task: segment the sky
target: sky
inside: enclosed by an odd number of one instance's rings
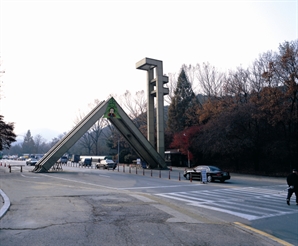
[[[261,54],[271,50],[276,52],[280,43],[297,40],[298,32],[298,0],[267,1],[247,0],[228,1],[198,0],[189,1],[153,0],[122,1],[81,0],[37,0],[33,1],[19,0],[0,0],[0,77],[0,114],[4,116],[4,122],[14,122],[15,132],[22,140],[28,129],[33,136],[39,134],[49,141],[60,134],[70,131],[74,126],[74,122],[80,113],[87,113],[92,109],[87,106],[96,99],[101,101],[107,99],[112,95],[123,95],[128,89],[133,95],[136,91],[146,90],[146,71],[136,69],[136,63],[146,57],[163,61],[163,74],[178,74],[183,64],[192,65],[208,62],[221,71],[233,70],[240,66],[247,67]]]

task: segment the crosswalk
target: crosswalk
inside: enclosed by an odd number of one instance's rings
[[[294,206],[286,206],[286,191],[284,185],[280,186],[256,187],[251,187],[227,189],[206,190],[202,190],[183,192],[160,193],[154,195],[177,200],[184,202],[188,205],[209,209],[234,215],[251,221],[260,219],[289,214],[298,213],[298,208],[295,204],[295,197],[292,197],[292,202]]]

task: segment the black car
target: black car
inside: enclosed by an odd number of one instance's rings
[[[65,156],[63,156],[56,162],[63,164],[67,164],[68,160],[69,159]]]
[[[92,158],[84,158],[79,161],[79,166],[92,166]]]
[[[202,181],[201,176],[201,174],[202,170],[206,170],[207,181],[210,182],[217,180],[218,180],[221,182],[223,182],[230,179],[231,177],[229,173],[230,172],[223,171],[219,168],[215,166],[206,166],[200,165],[191,170],[185,171],[184,173],[184,177],[189,180],[190,179],[194,180],[198,180]]]

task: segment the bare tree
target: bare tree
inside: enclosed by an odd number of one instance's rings
[[[87,150],[88,154],[91,154],[98,155],[102,152],[100,149],[101,145],[100,143],[103,137],[106,140],[107,137],[103,134],[103,130],[107,125],[108,127],[108,122],[106,118],[101,117],[81,138],[78,142],[78,144],[82,146],[83,148]],[[77,124],[84,118],[86,114],[81,112],[80,112],[76,119],[74,123]],[[100,102],[98,99],[95,99],[93,103],[88,104],[89,107],[92,108],[96,107]]]
[[[145,124],[146,124],[147,120],[146,116],[147,108],[147,100],[145,96],[145,92],[143,90],[141,91],[136,92],[135,97],[133,98],[130,92],[126,91],[120,100],[122,105],[128,112],[129,117],[134,120],[134,122],[138,128]]]
[[[228,76],[225,77],[223,85],[224,90],[226,97],[227,95],[231,96],[237,100],[235,101],[241,102],[239,103],[247,102],[247,99],[250,92],[250,81],[249,76],[250,78],[250,73],[248,69],[243,69],[242,67],[238,67],[236,71],[230,71]]]
[[[276,55],[271,50],[267,52],[259,55],[259,58],[255,60],[250,68],[249,67],[250,73],[250,78],[249,78],[251,86],[252,91],[260,93],[259,92],[265,87],[274,87],[278,85],[278,83],[276,77],[273,72],[274,62],[276,59]]]
[[[36,150],[36,153],[43,153],[44,149],[43,151],[43,148],[42,148],[46,140],[39,134],[35,136],[34,139],[35,146]]]
[[[208,96],[209,97],[218,97],[222,95],[222,83],[223,73],[218,71],[217,70],[214,66],[212,66],[207,62],[208,63],[203,63],[203,65],[197,64],[196,69],[196,75],[198,82],[203,94]]]

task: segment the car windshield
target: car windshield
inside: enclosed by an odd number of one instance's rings
[[[199,166],[194,169],[198,170],[207,169],[209,167],[205,166]]]
[[[210,170],[213,171],[222,171],[217,167],[213,166],[209,166]]]

